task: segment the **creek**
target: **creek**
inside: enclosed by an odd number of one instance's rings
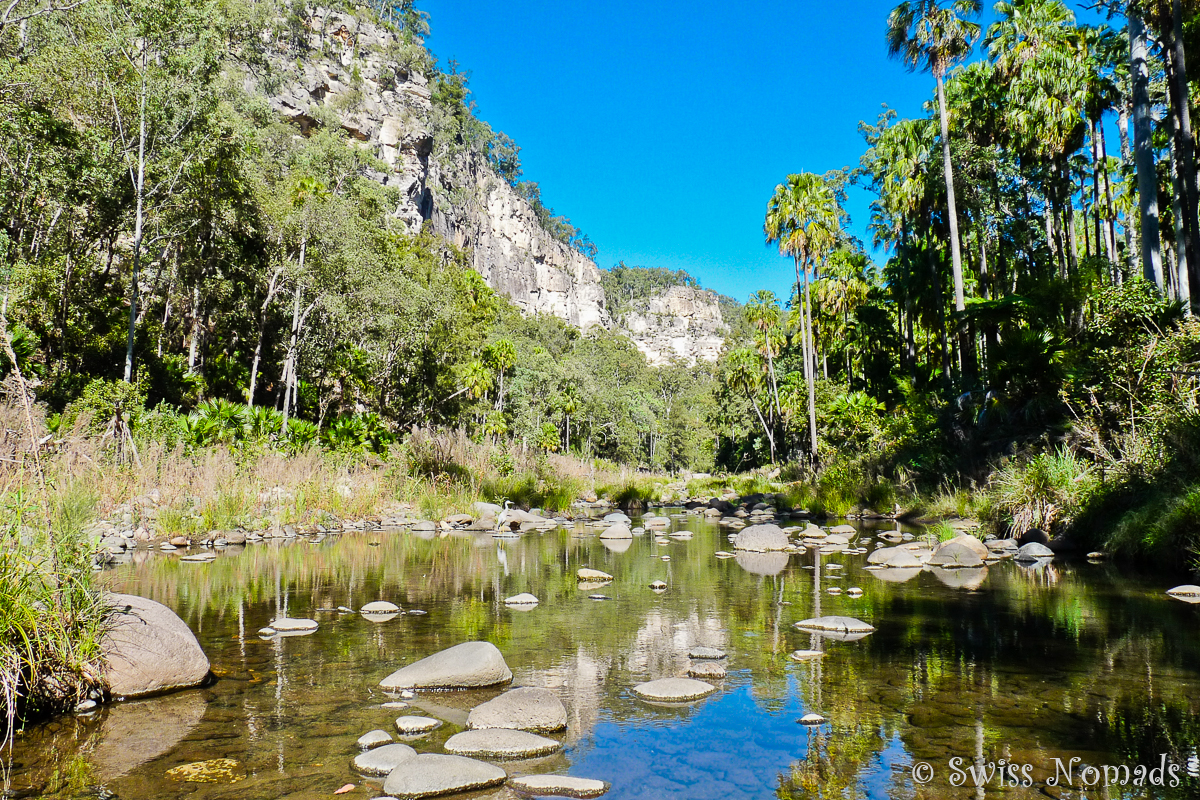
[[[447,724],[409,744],[432,753],[463,726],[468,709],[497,695],[496,689],[416,695],[409,711],[388,710],[378,682],[398,667],[461,642],[484,639],[500,648],[519,685],[551,688],[566,703],[569,721],[561,752],[541,760],[500,764],[512,774],[562,772],[612,783],[606,798],[1069,798],[1200,797],[1200,608],[1171,600],[1161,582],[1123,575],[1120,564],[1057,560],[1028,567],[1006,560],[977,572],[916,570],[902,583],[865,569],[866,554],[805,552],[716,558],[716,551],[734,551],[723,528],[705,518],[666,508],[674,533],[692,533],[660,545],[651,534],[613,543],[582,524],[508,540],[464,532],[441,538],[393,529],[229,547],[210,563],[183,563],[176,554],[145,550],[100,577],[112,590],[143,595],[173,608],[196,633],[217,678],[207,687],[29,726],[15,741],[3,797],[256,799],[329,797],[345,783],[357,785],[347,798],[378,797],[383,780],[358,776],[351,767],[358,737],[408,712],[434,716]],[[639,682],[685,675],[696,646],[722,649],[727,674],[711,697],[676,707],[649,705],[630,693]],[[877,630],[853,642],[801,632],[793,623],[824,614],[864,619]],[[280,615],[314,618],[321,625],[312,635],[260,638],[257,631]],[[390,600],[410,612],[382,623],[320,609],[356,608],[375,600]],[[180,766],[229,758],[208,782],[181,779]],[[1173,773],[1162,772],[1164,786],[1133,786],[1137,765],[1159,768],[1163,756]],[[576,572],[581,566],[604,570],[616,579],[600,589],[578,586]],[[526,591],[541,601],[529,611],[505,606],[504,599]],[[986,786],[976,787],[966,767],[990,767]],[[856,523],[868,548],[877,532],[873,523]],[[1122,772],[1101,773],[1103,765],[1131,767],[1127,786]],[[796,650],[821,650],[824,656],[796,661]],[[473,797],[514,798],[506,787]],[[821,725],[800,724],[806,713],[827,718]]]

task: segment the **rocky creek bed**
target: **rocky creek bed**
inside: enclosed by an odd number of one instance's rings
[[[175,610],[196,635],[218,680],[199,689],[112,705],[31,727],[16,738],[5,796],[88,797],[296,798],[422,796],[443,788],[470,788],[466,797],[601,796],[614,798],[832,796],[849,786],[865,797],[975,797],[975,789],[951,785],[953,758],[1029,763],[1032,786],[1005,789],[1005,798],[1081,797],[1047,785],[1058,759],[1083,765],[1155,763],[1161,750],[1181,766],[1181,786],[1156,791],[1155,797],[1194,797],[1200,789],[1200,682],[1199,591],[1166,595],[1167,586],[1121,575],[1119,565],[965,540],[949,545],[924,543],[920,531],[885,520],[819,525],[764,506],[754,510],[656,509],[640,518],[558,522],[510,517],[504,531],[470,530],[475,520],[330,532],[297,531],[242,545],[123,548],[101,579],[115,591],[145,596]],[[919,762],[935,770],[928,785],[913,777]],[[1109,787],[1108,797],[1140,797],[1132,787]]]

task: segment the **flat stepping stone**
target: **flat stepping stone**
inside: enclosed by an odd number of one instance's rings
[[[655,702],[676,703],[696,701],[713,693],[718,689],[710,684],[698,680],[683,678],[667,678],[640,684],[632,689],[634,695],[644,700]]]
[[[840,616],[825,616],[817,618],[808,619],[795,623],[795,627],[805,630],[818,631],[826,631],[842,633],[870,633],[876,630],[873,626],[855,618]]]
[[[790,656],[793,660],[800,661],[807,661],[822,658],[825,656],[825,652],[817,650],[805,649],[793,651]]]
[[[397,614],[401,611],[400,607],[390,602],[384,601],[373,601],[361,607],[360,613],[365,615],[372,614]]]
[[[380,686],[387,691],[406,689],[451,689],[478,688],[509,683],[512,679],[512,674],[499,650],[489,642],[467,642],[447,649],[401,668],[397,670],[380,682]]]
[[[422,735],[434,730],[442,725],[441,721],[433,718],[414,716],[403,716],[395,719],[395,726],[400,734],[407,735]]]
[[[719,649],[708,647],[695,647],[688,651],[688,658],[699,660],[718,660],[726,658],[726,653]]]
[[[535,796],[558,796],[576,798],[594,798],[605,794],[611,786],[607,782],[571,776],[549,774],[551,775],[532,775],[510,778],[509,786],[523,794]]]
[[[467,728],[472,729],[492,729],[496,728],[544,732],[561,731],[567,727],[567,711],[559,697],[549,690],[530,687],[521,687],[509,691],[472,709],[467,718]]]
[[[613,580],[613,576],[601,571],[588,568],[582,568],[577,571],[577,577],[579,581],[590,582],[605,582]]]
[[[1167,593],[1172,598],[1193,604],[1200,603],[1200,586],[1194,585],[1181,585],[1168,590]]]
[[[464,731],[449,738],[444,745],[446,752],[458,755],[482,758],[516,759],[531,758],[550,754],[559,750],[562,746],[560,742],[526,731],[495,728]]]
[[[282,618],[272,621],[268,626],[274,630],[281,633],[288,632],[309,632],[317,630],[319,624],[315,621],[310,619],[294,618]]]
[[[192,563],[206,563],[214,561],[217,557],[215,553],[209,553],[200,553],[183,556],[179,560],[183,562]]]
[[[364,750],[370,750],[385,745],[393,743],[392,736],[385,731],[377,729],[369,732],[360,737],[357,741],[357,745]]]
[[[387,777],[383,785],[383,792],[390,797],[416,799],[488,788],[502,784],[507,778],[506,772],[497,766],[461,756],[437,754],[422,754],[401,763]]]
[[[380,776],[387,775],[401,764],[416,757],[417,753],[413,748],[403,744],[390,744],[372,749],[355,757],[353,761],[353,768],[361,774],[372,776]]]
[[[719,680],[724,679],[727,675],[727,671],[725,667],[716,661],[700,661],[690,665],[687,674],[690,678]]]

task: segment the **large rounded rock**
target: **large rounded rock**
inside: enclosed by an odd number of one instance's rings
[[[499,650],[489,642],[467,642],[437,653],[397,670],[383,680],[379,685],[386,690],[417,689],[455,689],[476,688],[508,683],[512,680],[512,674]]]
[[[560,742],[526,731],[496,728],[476,730],[468,730],[450,737],[445,743],[444,748],[449,753],[466,756],[493,759],[515,759],[532,758],[556,752],[562,746]]]
[[[1020,561],[1031,562],[1043,558],[1053,558],[1054,552],[1044,545],[1036,542],[1031,542],[1020,547],[1016,552],[1015,560]]]
[[[387,775],[399,765],[416,757],[417,753],[413,748],[403,744],[385,744],[385,745],[371,749],[355,757],[353,761],[353,766],[355,770],[364,775],[377,776]]]
[[[702,681],[684,678],[667,678],[640,684],[632,689],[635,696],[651,702],[676,703],[688,702],[700,699],[709,695],[716,691],[716,687]]]
[[[173,611],[161,604],[143,597],[123,594],[107,594],[106,599],[113,611],[109,619],[109,627],[100,644],[105,664],[105,677],[110,693],[117,698],[131,698],[197,686],[207,679],[210,668],[209,662],[192,631]]]
[[[527,775],[509,779],[509,785],[524,795],[581,798],[591,798],[600,797],[608,791],[610,785],[603,781],[563,775]]]
[[[789,542],[786,534],[777,525],[771,524],[749,526],[740,532],[734,549],[755,552],[783,551],[788,548]]]
[[[643,519],[643,525],[648,529],[666,529],[671,527],[671,521],[669,517],[655,516],[653,517],[647,517]]]
[[[905,569],[920,569],[923,565],[922,560],[912,551],[902,547],[889,547],[875,550],[867,558],[868,563],[890,568]]]
[[[467,719],[467,727],[471,729],[503,728],[543,732],[553,732],[563,730],[567,724],[567,714],[565,706],[554,693],[541,688],[524,687],[511,690],[473,709]]]
[[[967,534],[961,534],[949,540],[946,544],[955,543],[972,550],[981,560],[989,556],[989,549],[982,541],[974,536]]]
[[[952,540],[940,546],[929,561],[929,566],[949,568],[975,568],[983,565],[983,556],[979,555],[975,550],[958,541]],[[986,548],[983,549],[986,555]]]
[[[616,523],[602,531],[599,535],[599,539],[633,539],[632,533],[627,525],[623,523]]]
[[[480,761],[455,755],[423,754],[403,762],[388,774],[383,786],[384,793],[390,797],[415,799],[476,790],[496,786],[504,782],[507,776],[503,769]]]

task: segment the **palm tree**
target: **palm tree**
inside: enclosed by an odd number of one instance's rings
[[[768,374],[771,386],[772,398],[776,414],[782,415],[779,402],[778,384],[774,367],[774,346],[778,341],[778,336],[771,335],[779,325],[780,313],[776,297],[772,291],[760,290],[752,295],[745,309],[746,318],[762,337],[762,350],[767,359]]]
[[[763,414],[757,400],[761,382],[761,373],[757,358],[751,349],[741,349],[730,354],[725,380],[730,389],[744,392],[751,403],[759,419],[768,440],[772,464],[776,459],[776,451],[774,433]]]
[[[805,375],[808,392],[810,451],[812,464],[815,468],[817,461],[817,434],[815,404],[815,343],[813,339],[809,271],[835,244],[839,234],[842,211],[833,188],[825,178],[811,173],[789,175],[786,183],[777,186],[767,208],[764,230],[768,243],[777,243],[781,254],[790,255],[794,260],[796,272],[796,302],[803,305],[802,341],[804,346]]]
[[[504,396],[504,382],[505,374],[515,366],[516,360],[516,351],[512,342],[502,339],[495,342],[487,348],[486,358],[491,367],[497,372],[499,385],[496,407],[496,411],[503,412]]]
[[[980,31],[980,25],[966,18],[978,14],[982,8],[979,0],[907,0],[892,10],[887,23],[887,39],[889,55],[899,58],[911,70],[920,67],[934,74],[937,86],[951,245],[956,311],[965,312],[965,297],[949,136],[949,125],[943,80],[950,68],[967,57]]]

